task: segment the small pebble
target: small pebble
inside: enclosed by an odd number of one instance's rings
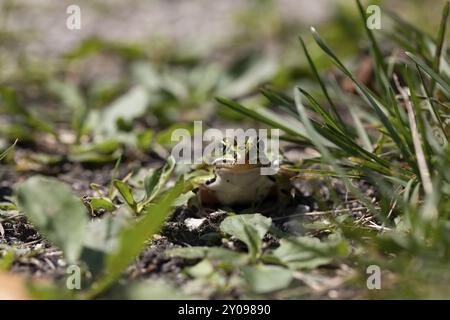
[[[203,224],[206,219],[206,218],[197,219],[195,218],[188,218],[184,220],[184,222],[189,231],[191,231],[191,232],[196,230]]]

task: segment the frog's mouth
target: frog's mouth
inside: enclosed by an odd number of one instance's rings
[[[237,162],[233,159],[221,158],[213,162],[213,165],[217,168],[222,168],[239,171],[240,170],[248,170],[252,169],[265,167],[270,166],[270,164],[264,165],[260,163],[239,163]]]

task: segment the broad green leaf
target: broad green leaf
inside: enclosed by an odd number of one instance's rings
[[[133,196],[133,192],[131,187],[127,184],[126,183],[116,179],[113,183],[123,198],[130,207],[136,212],[137,210],[137,204]]]
[[[146,195],[143,205],[144,206],[150,202],[155,199],[155,198],[160,192],[162,188],[167,182],[175,166],[175,160],[172,156],[168,158],[166,163],[163,167],[153,171],[144,179],[144,184]]]
[[[159,232],[165,221],[172,211],[172,206],[179,195],[183,192],[184,186],[183,176],[173,188],[168,191],[160,201],[152,206],[146,207],[141,218],[122,232],[119,237],[117,248],[107,257],[104,275],[92,286],[91,290],[87,293],[87,297],[93,298],[111,286],[120,276],[125,269],[136,257],[144,248],[153,235]]]
[[[86,103],[82,93],[79,86],[75,84],[70,82],[66,82],[53,79],[49,81],[48,88],[49,91],[60,99],[62,103],[71,110],[72,114],[72,127],[76,133],[78,143],[82,131],[87,112]]]
[[[196,278],[206,278],[214,273],[214,267],[210,261],[206,259],[204,259],[195,265],[191,267],[186,268],[186,271],[191,277]]]
[[[175,248],[166,250],[165,253],[170,257],[178,257],[186,259],[200,259],[205,258],[210,248],[210,247],[195,246],[197,247],[191,247]],[[223,249],[226,250],[228,249]]]
[[[254,61],[245,72],[237,78],[232,80],[229,84],[219,89],[219,94],[227,96],[238,97],[246,94],[250,91],[257,87],[262,83],[270,80],[273,75],[277,72],[277,63],[274,59],[264,58],[259,58]]]
[[[332,262],[335,257],[344,256],[348,252],[347,244],[341,241],[335,242],[321,242],[318,238],[304,237],[299,237],[295,239],[283,239],[280,241],[280,245],[272,254],[279,259],[283,264],[294,270],[301,269],[312,269],[325,264]]]
[[[75,196],[69,186],[52,178],[40,176],[35,176],[30,178],[19,187],[18,192],[18,202],[19,206],[26,214],[44,237],[62,250],[67,260],[71,263],[76,262],[81,252],[85,230],[87,223],[87,216],[86,209],[79,198]]]
[[[117,249],[118,239],[119,236],[128,223],[124,216],[120,215],[106,215],[100,219],[96,219],[89,222],[86,229],[86,233],[84,239],[84,245],[81,258],[87,265],[91,273],[95,276],[101,273],[104,268],[107,255]]]
[[[71,153],[75,155],[81,155],[85,153],[96,152],[100,154],[110,154],[117,150],[119,147],[120,149],[120,143],[115,139],[111,139],[109,140],[105,140],[101,142],[88,144],[76,145],[71,149]]]
[[[220,227],[221,231],[235,237],[246,244],[247,246],[250,257],[254,260],[261,254],[262,240],[264,236],[270,228],[272,222],[271,218],[264,217],[260,214],[242,214],[244,215],[239,215],[227,217],[221,224]]]
[[[174,131],[177,130],[186,130],[190,134],[194,134],[194,128],[192,124],[186,123],[175,123],[158,132],[155,137],[155,142],[160,145],[168,149],[172,148],[178,141],[174,141],[172,137]]]
[[[35,110],[31,108],[26,108],[21,102],[15,89],[8,87],[1,86],[0,91],[0,97],[2,100],[2,106],[6,107],[6,109],[9,113],[14,114],[18,116],[31,128],[36,130],[46,132],[55,135],[54,124],[47,119],[45,119]]]
[[[133,283],[124,287],[120,287],[120,290],[117,290],[112,293],[111,299],[136,300],[185,300],[200,299],[192,294],[187,294],[183,293],[183,291],[169,283],[163,279],[150,279],[144,281],[140,280]]]
[[[178,207],[179,206],[184,206],[188,204],[189,200],[197,196],[196,195],[193,191],[189,191],[185,193],[184,193],[178,197],[174,204],[174,205]]]
[[[114,204],[109,198],[103,197],[95,197],[97,198],[92,198],[89,203],[93,211],[98,211],[101,209],[103,209],[109,212],[112,212],[116,210],[117,208]]]
[[[265,265],[256,265],[254,266],[247,266],[243,268],[243,276],[250,286],[253,292],[258,293],[266,293],[282,289],[288,287],[291,282],[293,278],[291,270],[279,266]]]
[[[170,257],[178,257],[186,259],[201,259],[206,258],[212,260],[230,263],[234,265],[238,265],[245,264],[248,260],[247,255],[224,248],[218,247],[206,247],[198,246],[196,247],[175,248],[166,250],[166,254]]]
[[[117,246],[117,241],[121,231],[128,225],[128,221],[126,220],[124,216],[120,215],[115,216],[111,215],[106,215],[99,219],[91,220],[87,225],[85,234],[84,239],[84,247],[103,252],[111,252],[115,250]]]
[[[91,112],[88,122],[89,126],[95,131],[96,136],[102,136],[106,138],[113,138],[119,129],[118,122],[123,121],[129,122],[140,116],[142,116],[146,111],[151,99],[149,92],[141,86],[137,86],[130,89],[130,91],[120,97],[110,105],[101,110],[102,111]]]
[[[70,148],[69,160],[73,162],[92,163],[100,163],[111,162],[118,159],[120,155],[121,144],[115,139],[110,139],[97,143],[93,143],[82,145],[76,145]]]

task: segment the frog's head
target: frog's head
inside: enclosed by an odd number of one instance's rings
[[[216,168],[226,168],[236,170],[245,170],[270,166],[270,161],[268,160],[263,139],[256,137],[247,136],[243,137],[225,138],[219,143],[222,147],[222,156],[215,159],[212,163]]]

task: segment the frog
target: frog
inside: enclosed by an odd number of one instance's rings
[[[270,196],[276,195],[277,191],[277,184],[274,176],[261,174],[261,169],[272,165],[265,151],[263,142],[260,138],[246,137],[244,145],[240,146],[237,142],[237,138],[221,140],[223,151],[222,156],[212,160],[210,164],[212,168],[212,177],[198,187],[197,194],[198,201],[200,205],[219,205],[231,207],[231,206],[255,204],[261,202]],[[255,160],[254,155],[258,155]]]

